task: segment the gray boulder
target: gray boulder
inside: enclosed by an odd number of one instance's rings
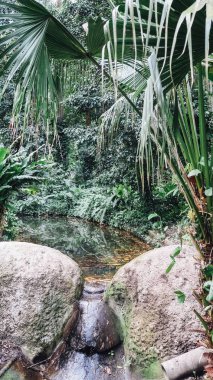
[[[57,250],[47,247],[39,245],[21,242],[0,242],[0,300],[0,340],[9,340],[20,346],[25,354],[31,359],[39,358],[39,355],[49,355],[52,351],[66,329],[67,325],[72,329],[70,321],[74,321],[74,316],[76,313],[76,300],[80,297],[82,289],[82,277],[81,272],[77,264],[71,259]]]
[[[121,332],[124,343],[126,359],[128,364],[139,373],[139,378],[160,378],[161,374],[160,367],[160,361],[168,359],[184,352],[194,347],[199,336],[193,329],[200,329],[201,327],[192,309],[199,310],[199,306],[192,294],[194,290],[199,289],[199,261],[193,258],[198,254],[192,246],[184,246],[180,254],[176,258],[176,264],[167,275],[166,270],[171,262],[170,254],[171,256],[177,246],[168,246],[157,249],[154,249],[138,257],[118,270],[106,292],[106,300],[111,308],[119,319]],[[178,302],[177,297],[175,293],[178,289],[186,295],[186,301],[182,304]]]

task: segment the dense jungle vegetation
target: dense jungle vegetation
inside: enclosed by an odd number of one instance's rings
[[[158,231],[158,239],[163,239],[168,226],[186,223],[189,208],[184,203],[175,179],[168,170],[163,175],[159,183],[155,180],[151,188],[145,182],[145,192],[142,191],[139,163],[137,158],[137,152],[141,122],[140,118],[135,116],[132,111],[127,117],[125,108],[116,122],[116,130],[110,133],[110,125],[106,126],[107,131],[102,132],[103,115],[114,105],[114,89],[108,80],[105,84],[106,88],[102,92],[102,76],[100,70],[87,63],[83,64],[73,64],[70,82],[66,97],[61,104],[60,111],[57,121],[57,138],[54,131],[47,132],[44,125],[36,125],[32,122],[23,129],[24,115],[20,115],[18,123],[14,126],[11,119],[14,91],[14,84],[11,82],[4,96],[1,106],[0,116],[1,130],[1,145],[8,148],[13,145],[12,152],[19,152],[21,160],[30,153],[35,161],[39,161],[40,168],[46,167],[40,174],[41,179],[30,183],[23,183],[21,178],[17,189],[5,202],[4,229],[5,238],[14,238],[19,230],[18,216],[24,215],[55,216],[59,215],[68,216],[74,216],[124,229],[130,230],[140,236],[147,236],[147,231],[153,229]],[[85,33],[82,26],[89,18],[100,16],[106,19],[110,16],[110,9],[106,0],[100,1],[89,1],[82,0],[75,3],[64,2],[62,7],[52,7],[53,11],[81,42],[85,44]],[[5,79],[1,78],[1,87]]]
[[[149,230],[154,230],[153,241],[158,231],[159,242],[164,239],[169,227],[174,226],[173,237],[178,237],[178,223],[185,239],[186,231],[198,249],[203,262],[202,276],[203,286],[201,294],[196,295],[204,309],[204,316],[197,314],[205,330],[209,347],[213,345],[212,313],[213,291],[212,241],[213,237],[212,148],[213,115],[212,88],[213,50],[212,1],[138,0],[134,2],[121,0],[110,1],[82,0],[76,2],[58,1],[55,5],[45,2],[49,10],[33,0],[7,1],[1,11],[1,77],[2,99],[0,115],[2,147],[0,151],[1,179],[0,196],[3,233],[7,239],[15,236],[18,216],[23,214],[53,216],[73,216],[129,230],[146,239]],[[180,235],[180,248],[174,252],[168,273],[175,263],[175,258],[181,251],[182,239]]]

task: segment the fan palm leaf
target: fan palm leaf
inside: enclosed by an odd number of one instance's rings
[[[198,221],[202,235],[207,241],[212,239],[213,228],[212,223],[212,171],[210,163],[211,159],[211,143],[208,138],[208,134],[204,111],[204,94],[201,62],[205,64],[207,77],[209,66],[209,56],[213,51],[213,30],[212,26],[213,14],[213,0],[134,0],[119,0],[114,3],[117,7],[116,18],[108,24],[108,33],[111,37],[111,52],[116,52],[112,58],[111,68],[117,72],[118,62],[128,59],[132,68],[130,83],[136,83],[135,94],[144,93],[142,123],[138,153],[141,164],[141,174],[144,179],[143,161],[145,156],[147,168],[146,172],[150,173],[153,168],[153,152],[157,149],[159,157],[158,162],[162,164],[166,161],[176,176],[190,206],[194,211]],[[195,123],[192,105],[192,94],[193,81],[198,86],[199,102],[199,128]],[[144,86],[140,87],[144,73],[147,73],[147,66],[150,72],[144,92]],[[191,184],[191,175],[187,167],[196,174]],[[190,73],[191,77],[183,87],[182,83]],[[147,64],[146,71],[144,71],[144,61],[147,57]],[[196,65],[198,70],[193,70]],[[137,74],[141,74],[141,79]],[[128,85],[125,89],[128,91]]]
[[[180,84],[190,70],[193,76],[192,67],[201,61],[213,51],[213,33],[212,22],[213,18],[212,11],[213,5],[211,0],[184,0],[180,1],[174,0],[126,0],[116,2],[118,5],[116,15],[116,20],[112,19],[108,26],[108,33],[112,36],[111,40],[113,45],[112,50],[116,52],[113,58],[114,60],[123,58],[141,61],[145,53],[148,57],[154,52],[155,54],[163,90],[167,92],[176,85]],[[142,66],[141,72],[145,71]],[[150,63],[150,69],[152,72],[152,67]]]
[[[43,6],[34,0],[17,0],[17,4],[4,2],[0,3],[12,12],[0,14],[0,20],[4,21],[0,28],[0,48],[4,48],[0,54],[0,59],[4,59],[4,63],[0,76],[8,72],[8,75],[1,93],[2,97],[11,80],[15,80],[17,86],[15,95],[13,112],[14,118],[19,116],[24,104],[25,122],[26,125],[28,116],[34,117],[36,122],[42,118],[48,125],[51,123],[55,125],[59,100],[58,85],[58,75],[56,79],[54,73],[60,71],[62,74],[66,72],[66,65],[70,65],[77,60],[89,60],[100,69],[101,65],[94,56],[101,57],[101,50],[106,41],[104,30],[103,22],[100,17],[95,20],[90,19],[88,23],[87,45],[87,49],[77,40],[63,24],[59,21]],[[120,90],[124,97],[128,99],[132,107],[136,108],[134,104],[121,87]],[[67,85],[62,77],[61,84]],[[110,80],[111,78],[105,70],[103,70]],[[59,84],[61,94],[63,92]],[[59,68],[61,62],[61,70]],[[136,112],[140,113],[137,109]]]
[[[56,107],[58,100],[58,96],[53,68],[56,61],[65,62],[70,62],[74,60],[87,59],[89,54],[82,45],[76,39],[47,9],[37,2],[33,0],[19,0],[18,5],[2,2],[1,5],[9,8],[12,12],[0,14],[0,19],[7,23],[0,26],[0,35],[1,33],[0,45],[1,50],[0,57],[4,63],[0,74],[9,73],[1,93],[2,97],[10,81],[14,79],[17,84],[13,114],[19,115],[24,104],[26,117],[32,110],[32,104],[35,111],[35,118],[38,120],[42,115],[48,123],[53,122],[56,116]],[[97,41],[94,45],[98,48]],[[90,43],[91,48],[93,43]]]
[[[202,197],[205,189],[208,206],[201,211],[210,215],[212,208],[212,202],[210,198],[211,176],[209,168],[209,147],[204,112],[201,62],[205,60],[206,74],[208,67],[208,55],[213,53],[213,4],[211,0],[117,0],[110,21],[103,26],[102,19],[88,21],[87,49],[78,42],[68,30],[41,5],[34,0],[18,0],[16,4],[8,4],[2,1],[2,5],[10,8],[12,13],[0,15],[1,19],[7,21],[0,28],[0,46],[3,50],[0,56],[5,62],[2,73],[9,72],[2,94],[12,78],[18,82],[14,105],[14,114],[18,115],[25,103],[25,112],[28,116],[33,105],[36,111],[35,116],[38,120],[42,115],[49,124],[55,118],[58,99],[53,67],[56,61],[65,63],[81,59],[88,59],[100,68],[100,64],[94,56],[100,57],[101,49],[106,41],[102,56],[102,72],[113,80],[115,85],[129,103],[142,118],[141,136],[139,150],[139,154],[142,163],[145,153],[147,158],[147,173],[151,169],[153,161],[152,152],[152,142],[157,146],[161,156],[161,162],[165,158],[177,176],[190,205],[194,209],[203,230],[200,206],[198,199]],[[199,68],[199,138],[197,138],[192,115],[193,111],[188,108],[184,114],[185,101],[180,96],[182,89],[180,86],[179,96],[169,92],[178,87],[190,72],[192,84],[194,80],[194,68],[197,64]],[[185,153],[185,161],[189,161],[194,169],[203,158],[204,169],[196,182],[200,193],[198,197],[191,185],[178,154],[178,144]],[[179,103],[178,112],[178,128],[174,123],[175,118],[171,116],[171,106],[176,109],[177,98]],[[144,92],[143,109],[138,109],[135,99]],[[117,120],[116,112],[120,112],[121,106],[113,108],[114,115],[112,119]],[[103,66],[107,58],[110,76]],[[193,145],[190,145],[190,132],[193,137]],[[128,64],[131,70],[125,70]]]

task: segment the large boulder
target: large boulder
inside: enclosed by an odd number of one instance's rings
[[[47,247],[39,245],[21,242],[0,242],[0,301],[0,340],[9,340],[20,346],[25,354],[31,359],[36,360],[50,354],[56,344],[63,334],[68,325],[72,328],[70,321],[74,321],[74,316],[76,313],[76,300],[80,297],[82,289],[82,277],[81,272],[77,264],[71,259],[57,250]]]
[[[199,305],[196,301],[192,294],[194,289],[199,288],[199,261],[194,258],[197,254],[192,246],[184,246],[180,254],[176,258],[176,263],[167,275],[166,271],[172,260],[170,256],[174,253],[176,246],[168,246],[157,249],[154,249],[138,257],[118,270],[106,292],[106,300],[120,321],[120,328],[124,343],[126,359],[132,368],[139,372],[139,379],[144,378],[159,378],[160,361],[165,360],[182,353],[194,347],[198,338],[198,333],[194,333],[194,329],[200,329],[200,325],[192,309],[199,309]],[[179,290],[186,295],[186,299],[184,303],[179,303],[175,291]]]

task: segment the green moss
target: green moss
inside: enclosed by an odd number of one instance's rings
[[[110,303],[112,303],[113,308],[119,317],[121,331],[124,344],[126,363],[136,370],[142,376],[148,379],[156,378],[156,377],[160,370],[158,359],[153,343],[154,340],[153,333],[149,328],[149,321],[153,319],[151,311],[148,312],[142,309],[137,309],[129,295],[128,289],[122,282],[111,284],[104,298]],[[142,335],[145,339],[146,343],[146,348],[143,347],[143,340]],[[148,345],[150,349],[146,349]]]
[[[149,365],[145,370],[142,370],[143,373],[142,374],[145,379],[149,380],[153,379],[157,379],[164,378],[164,374],[160,363],[159,361],[155,361]]]
[[[20,375],[22,374],[19,374],[13,370],[11,369],[10,369],[6,371],[1,378],[1,380],[20,380],[24,378]]]
[[[107,301],[111,298],[114,299],[115,302],[120,304],[121,301],[125,302],[127,294],[127,290],[123,283],[119,283],[115,282],[117,283],[111,284],[111,285],[107,290],[105,293],[105,298],[104,296],[105,301]]]

